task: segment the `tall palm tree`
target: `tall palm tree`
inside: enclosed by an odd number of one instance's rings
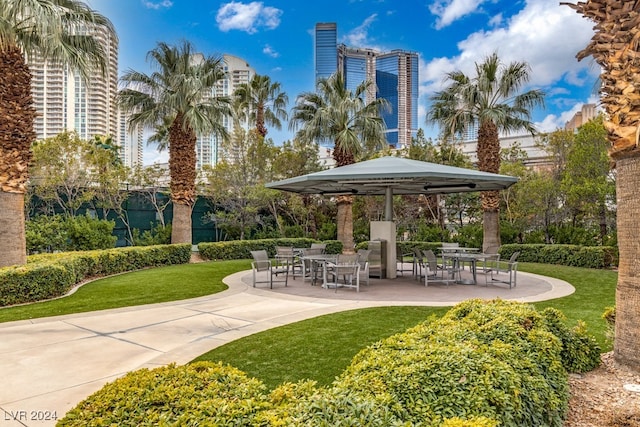
[[[28,167],[31,157],[30,147],[36,136],[34,129],[35,110],[31,93],[32,76],[24,53],[64,64],[87,77],[90,70],[105,70],[103,47],[90,35],[84,35],[87,27],[105,26],[114,31],[111,23],[103,16],[92,10],[83,2],[71,0],[32,0],[12,1],[2,0],[0,4],[0,121],[0,241],[5,243],[0,255],[0,267],[26,263],[24,199],[28,177]]]
[[[234,92],[234,97],[241,115],[248,119],[251,123],[255,124],[256,131],[264,138],[268,131],[265,124],[269,124],[277,129],[281,129],[281,120],[286,120],[288,116],[286,110],[288,102],[288,96],[281,89],[280,84],[276,82],[272,83],[269,77],[255,74],[249,82],[239,85]]]
[[[355,163],[357,158],[365,148],[370,149],[381,148],[386,142],[384,133],[385,127],[381,115],[381,110],[389,108],[386,100],[379,98],[367,104],[365,100],[367,91],[373,82],[365,81],[358,85],[353,92],[346,88],[344,77],[341,73],[337,73],[326,79],[320,79],[317,84],[317,92],[308,92],[300,94],[293,109],[290,125],[293,128],[301,126],[298,136],[305,141],[315,141],[332,140],[334,144],[333,157],[338,167]],[[342,195],[337,197],[338,212],[337,217],[337,236],[347,252],[354,249],[353,232],[352,196]]]
[[[530,109],[544,104],[544,93],[539,90],[530,90],[521,94],[517,93],[529,79],[529,65],[524,62],[513,62],[506,66],[502,64],[496,52],[486,58],[483,63],[475,64],[475,76],[470,77],[459,71],[450,72],[446,75],[450,85],[431,97],[432,104],[426,116],[428,123],[439,123],[444,140],[455,138],[471,126],[479,125],[477,145],[478,169],[485,172],[498,173],[500,166],[500,152],[499,131],[508,132],[522,130],[535,134],[535,130],[530,120]],[[499,213],[499,191],[484,191],[481,196],[483,212],[483,249],[500,246]]]
[[[162,127],[165,119],[170,118],[171,123],[168,129],[170,185],[173,206],[172,243],[192,243],[192,228],[191,213],[196,200],[196,143],[198,134],[216,134],[226,139],[227,133],[223,125],[223,117],[230,112],[228,98],[214,95],[216,88],[225,75],[222,57],[203,55],[195,52],[193,46],[186,40],[174,47],[162,42],[148,53],[148,61],[158,70],[149,75],[131,70],[126,71],[121,79],[126,88],[120,91],[118,95],[119,102],[123,109],[131,113],[129,120],[130,126]]]
[[[640,199],[637,188],[640,181],[640,150],[639,146],[640,112],[640,95],[637,89],[640,85],[640,1],[587,0],[576,4],[564,3],[595,23],[595,32],[589,45],[576,55],[579,60],[592,56],[601,67],[601,101],[606,113],[604,118],[610,144],[609,156],[615,163],[616,171],[617,221],[619,260],[616,296],[616,310],[614,356],[617,361],[640,371],[640,326],[640,247],[638,243],[637,223],[640,216]]]

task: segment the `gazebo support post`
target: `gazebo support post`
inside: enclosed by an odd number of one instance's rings
[[[370,226],[370,234],[371,240],[382,240],[386,241],[386,251],[384,263],[386,267],[386,279],[394,279],[397,277],[396,242],[396,224],[392,221],[371,221]]]

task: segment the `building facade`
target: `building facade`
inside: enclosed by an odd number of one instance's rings
[[[91,72],[86,80],[77,71],[34,55],[28,56],[27,61],[32,73],[32,93],[37,116],[35,120],[35,129],[37,140],[53,137],[65,131],[76,131],[81,138],[88,140],[97,135],[118,135],[118,116],[115,99],[118,89],[118,40],[116,34],[102,25],[85,30],[98,40],[104,49],[106,64],[104,75],[97,68]]]
[[[236,88],[241,84],[248,84],[255,74],[255,70],[243,59],[233,55],[223,54],[224,70],[226,74],[226,78],[222,79],[212,93],[213,96],[223,97],[231,97]],[[196,146],[196,165],[197,169],[201,169],[206,165],[214,166],[217,162],[225,156],[223,148],[223,141],[218,135],[198,135]],[[232,135],[234,123],[231,117],[223,117],[223,124],[228,133]]]
[[[366,103],[378,98],[387,100],[390,111],[383,111],[382,115],[386,128],[386,137],[389,145],[396,148],[403,148],[411,144],[411,140],[416,134],[418,127],[418,53],[401,50],[382,52],[364,47],[349,47],[343,44],[337,44],[337,27],[335,23],[317,23],[315,30],[315,72],[316,82],[321,78],[327,78],[339,70],[343,73],[346,87],[352,91],[364,81],[374,82],[366,96]]]

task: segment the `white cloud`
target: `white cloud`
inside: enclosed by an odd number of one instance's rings
[[[161,8],[169,8],[173,6],[173,2],[170,0],[156,1],[142,0],[142,4],[146,7],[148,8],[157,10]]]
[[[265,45],[262,51],[265,54],[273,58],[276,58],[280,56],[279,52],[275,51],[269,44]]]
[[[349,46],[356,47],[368,46],[369,48],[373,48],[369,39],[368,32],[372,24],[377,18],[377,14],[372,14],[364,20],[364,21],[361,25],[350,31],[341,39],[345,44]]]
[[[479,6],[483,4],[486,0],[439,0],[428,6],[431,13],[437,16],[436,25],[436,29],[440,29],[449,25],[458,19],[470,14],[478,10]]]
[[[572,85],[584,85],[586,81],[593,80],[599,71],[587,59],[579,63],[574,56],[589,43],[592,33],[592,24],[567,6],[559,6],[556,0],[528,0],[524,8],[520,12],[504,22],[504,26],[487,31],[477,31],[458,43],[459,54],[457,56],[436,58],[427,63],[420,64],[420,91],[427,97],[444,88],[444,77],[446,72],[457,70],[473,75],[475,64],[493,52],[497,52],[503,63],[507,64],[514,61],[527,62],[531,67],[529,83],[531,87],[543,88],[562,83]]]
[[[283,12],[279,9],[266,6],[261,2],[254,2],[245,4],[240,2],[232,2],[224,4],[218,9],[216,20],[219,29],[224,32],[232,30],[240,30],[252,34],[256,33],[260,27],[265,27],[268,29],[273,29],[278,27],[280,23],[280,18]]]

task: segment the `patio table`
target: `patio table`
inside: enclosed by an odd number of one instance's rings
[[[314,255],[306,255],[301,257],[304,262],[310,262],[311,285],[315,285],[317,280],[320,275],[320,271],[322,271],[322,287],[326,286],[327,282],[326,271],[325,265],[330,262],[336,262],[337,258],[337,254],[318,254]]]

